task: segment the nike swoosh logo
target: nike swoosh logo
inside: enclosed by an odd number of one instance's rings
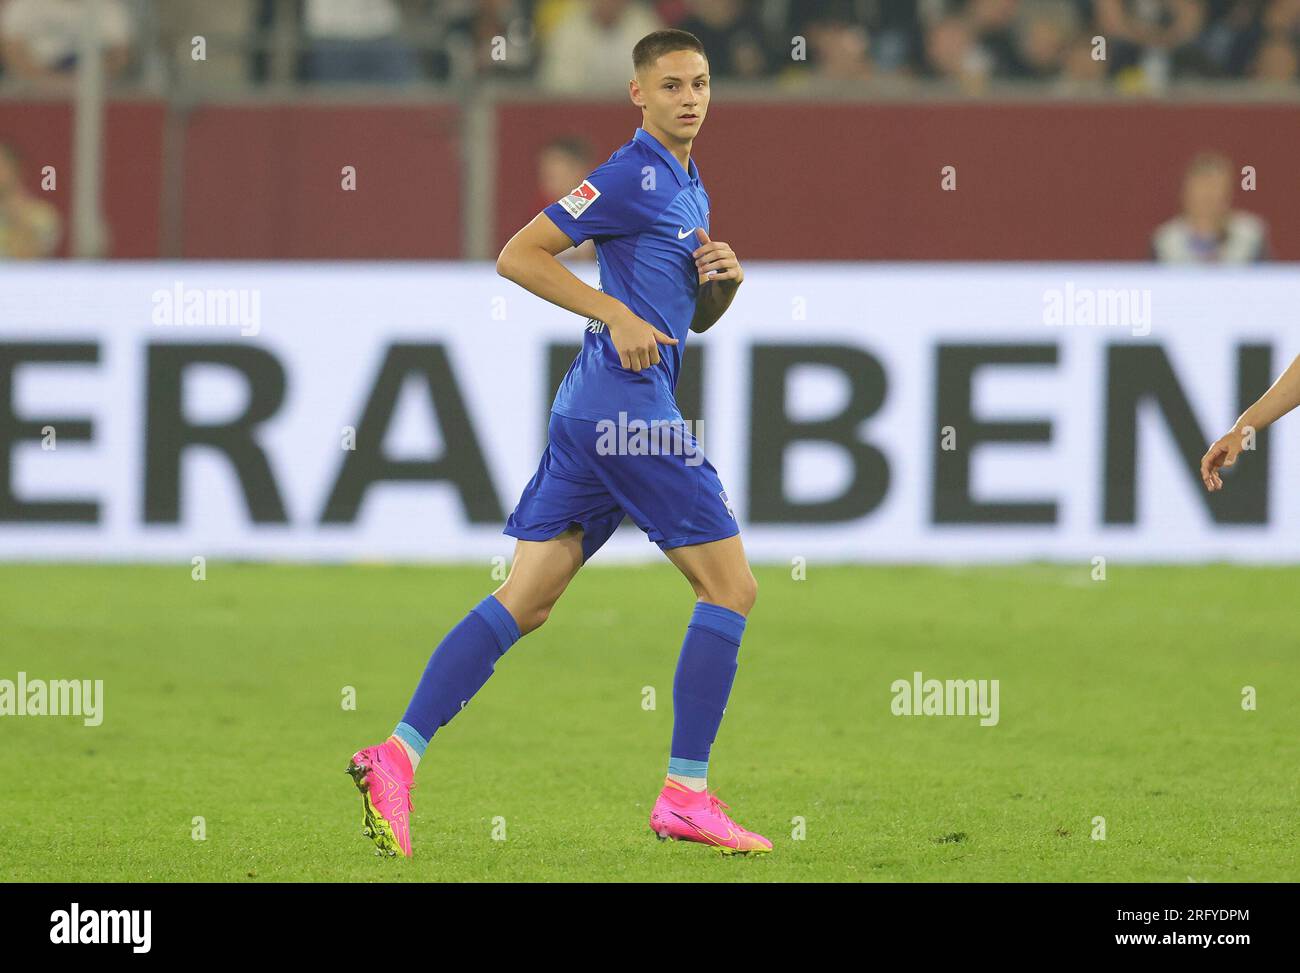
[[[737,841],[738,837],[732,828],[728,828],[729,834],[725,837],[713,834],[705,829],[696,824],[688,818],[674,811],[673,814],[705,837],[717,842],[722,843]]]
[[[679,240],[684,239],[688,236],[693,232],[693,228],[683,231],[679,230],[677,237]]]

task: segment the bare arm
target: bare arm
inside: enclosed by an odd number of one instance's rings
[[[505,246],[498,257],[496,267],[498,274],[518,284],[539,297],[582,316],[604,321],[626,309],[619,301],[581,281],[555,256],[573,246],[571,239],[543,213],[539,213],[534,219],[515,234]]]
[[[1222,488],[1222,481],[1218,470],[1233,466],[1249,439],[1252,449],[1254,435],[1300,405],[1300,356],[1298,356],[1268,390],[1240,416],[1232,429],[1212,445],[1202,459],[1201,474],[1205,486],[1212,492]]]
[[[739,281],[710,282],[700,285],[697,300],[695,313],[690,327],[693,332],[700,333],[708,330],[728,309],[739,287]]]
[[[728,309],[744,277],[743,270],[730,246],[726,243],[711,241],[703,228],[697,228],[696,233],[701,245],[694,253],[698,277],[698,285],[696,309],[690,327],[693,332],[701,333],[709,329]]]
[[[635,315],[621,302],[581,281],[555,256],[572,246],[572,241],[545,213],[541,213],[509,240],[497,259],[496,268],[499,274],[545,300],[584,317],[604,322],[607,326],[623,367],[636,371],[659,363],[658,344],[677,344],[677,340],[655,328]]]
[[[1300,356],[1298,356],[1275,382],[1238,420],[1235,428],[1240,429],[1249,426],[1258,430],[1265,428],[1300,404]]]

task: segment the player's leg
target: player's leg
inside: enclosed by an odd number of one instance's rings
[[[757,596],[757,585],[748,564],[739,535],[722,540],[666,550],[665,554],[692,585],[697,601],[679,659],[674,685],[674,728],[668,779],[700,792],[707,788],[707,762],[737,670],[739,646],[747,618]]]
[[[512,616],[522,636],[540,627],[547,619],[552,608],[584,562],[583,533],[581,528],[574,526],[557,537],[544,541],[517,540],[511,568],[506,580],[493,594]]]
[[[738,667],[738,655],[747,619],[758,592],[739,534],[719,540],[665,549],[665,553],[691,584],[697,598],[680,653],[673,684],[674,723],[667,779],[652,813],[651,826],[661,837],[685,838],[715,845],[725,852],[767,852],[772,848],[769,840],[736,824],[722,809],[726,807],[707,790],[707,771],[711,748],[716,739]]]
[[[746,557],[740,535],[736,535],[721,540],[667,549],[664,554],[680,570],[692,587],[699,602],[722,606],[746,618],[756,601],[757,584]]]
[[[738,668],[738,653],[748,615],[757,596],[757,586],[745,556],[739,534],[719,541],[668,549],[664,552],[690,583],[697,599],[680,654],[674,682],[674,726],[668,779],[696,791],[707,790],[707,763]]]
[[[490,678],[497,660],[523,635],[539,627],[578,569],[609,537],[623,514],[599,480],[590,474],[553,418],[548,433],[548,443],[537,469],[506,524],[505,532],[517,539],[515,558],[507,582],[477,605],[444,638],[431,657],[401,722],[385,743],[356,752],[348,769],[363,795],[364,831],[385,853],[410,855],[409,819],[414,773],[434,732],[452,719]]]
[[[541,541],[517,540],[514,559],[507,580],[466,615],[435,649],[395,734],[401,740],[415,767],[435,732],[450,721],[489,679],[499,658],[521,637],[539,627],[582,564],[582,531],[574,526],[556,537]]]
[[[715,469],[705,458],[688,426],[675,422],[660,427],[655,449],[611,453],[596,424],[565,420],[563,433],[622,509],[655,541],[691,583],[698,598],[683,642],[674,682],[674,728],[669,775],[652,812],[651,826],[662,837],[672,837],[712,844],[727,852],[766,852],[772,847],[767,839],[741,828],[720,809],[724,806],[707,789],[706,771],[710,750],[718,731],[737,668],[738,652],[747,616],[756,598],[756,586],[739,537],[739,528]]]
[[[348,768],[363,796],[363,832],[374,840],[381,853],[411,855],[409,817],[413,807],[410,795],[416,770],[433,734],[459,713],[493,673],[497,660],[523,635],[538,629],[583,562],[583,531],[574,526],[554,538],[538,541],[518,540],[511,570],[504,584],[472,609],[442,640],[430,658],[402,720],[386,742],[355,752]]]

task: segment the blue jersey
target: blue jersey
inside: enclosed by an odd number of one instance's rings
[[[638,128],[633,137],[567,196],[543,211],[577,245],[590,238],[596,243],[601,290],[622,302],[635,314],[678,341],[678,345],[659,345],[660,363],[638,372],[623,368],[604,321],[588,320],[582,349],[559,386],[552,411],[566,417],[591,421],[616,420],[620,411],[639,419],[681,419],[674,393],[696,303],[698,276],[692,254],[701,245],[694,229],[709,229],[709,201],[693,159],[688,173],[671,153],[644,129]]]

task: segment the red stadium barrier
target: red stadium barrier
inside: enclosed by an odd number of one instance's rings
[[[197,109],[189,120],[185,149],[184,256],[265,259],[349,258],[354,259],[451,259],[461,257],[462,220],[459,110],[452,106],[320,106],[284,105],[263,107],[210,106]],[[342,167],[355,166],[357,191],[342,189]]]
[[[164,103],[153,101],[118,101],[108,105],[104,122],[105,143],[103,185],[104,217],[110,229],[109,256],[124,258],[155,258],[160,252]],[[68,256],[71,232],[73,111],[70,103],[50,101],[18,101],[0,100],[0,140],[12,144],[21,154],[24,185],[58,208],[63,220],[63,234],[56,255]],[[57,190],[41,192],[41,170],[49,164],[55,167]]]
[[[712,198],[711,224],[744,258],[831,260],[1147,260],[1152,229],[1176,212],[1182,172],[1194,153],[1211,148],[1257,170],[1257,191],[1237,193],[1236,205],[1268,220],[1275,259],[1300,260],[1300,197],[1293,184],[1300,139],[1294,106],[1278,104],[1062,103],[887,103],[726,102],[720,95],[694,154]],[[461,109],[456,104],[393,105],[201,105],[185,118],[180,256],[191,258],[278,259],[456,259],[464,257],[464,182]],[[502,102],[496,109],[495,207],[489,214],[492,254],[548,200],[538,193],[537,156],[544,143],[562,135],[580,135],[592,146],[594,167],[631,136],[639,120],[633,107],[612,103]],[[106,118],[105,203],[113,257],[146,258],[162,255],[164,104],[128,100],[111,104]],[[72,111],[65,103],[6,101],[0,103],[0,136],[23,152],[25,177],[35,190],[42,165],[56,165],[60,191],[47,196],[70,220]],[[357,192],[340,188],[345,164],[357,169]],[[941,169],[956,168],[956,191],[941,190]]]
[[[729,103],[717,93],[694,155],[712,202],[711,226],[747,258],[843,260],[1147,260],[1151,231],[1177,212],[1182,171],[1196,152],[1210,148],[1258,171],[1258,191],[1237,193],[1237,206],[1265,217],[1272,227],[1274,257],[1300,259],[1300,193],[1295,193],[1294,160],[1300,153],[1300,127],[1294,105],[1213,105],[1082,103],[893,103],[889,104]],[[631,136],[639,119],[631,105],[548,103],[505,105],[499,109],[496,238],[500,244],[535,212],[534,160],[543,143],[560,135],[582,135],[594,146],[597,164]],[[941,168],[956,167],[957,191],[941,191]]]

